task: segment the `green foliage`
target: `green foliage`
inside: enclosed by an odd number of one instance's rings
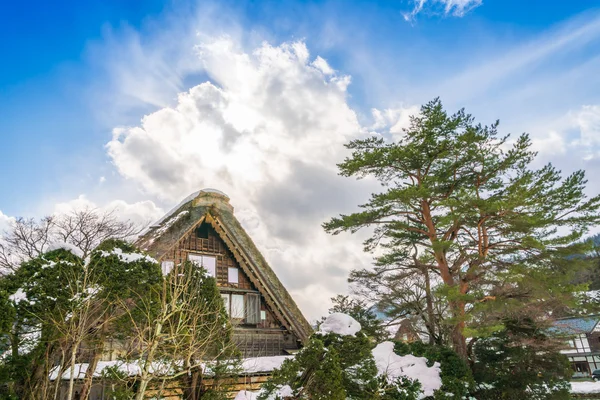
[[[434,395],[434,399],[445,399],[450,398],[461,399],[468,395],[473,390],[475,383],[469,365],[463,360],[451,349],[447,347],[436,345],[429,345],[418,341],[410,343],[400,342],[395,342],[394,352],[399,355],[411,354],[418,357],[425,357],[428,361],[428,366],[432,366],[436,362],[440,363],[441,372],[442,386]]]
[[[411,124],[394,143],[386,134],[352,141],[345,146],[353,153],[339,165],[340,175],[357,178],[374,177],[382,184],[382,192],[374,193],[358,212],[333,218],[322,226],[330,233],[353,232],[371,226],[374,234],[363,244],[368,252],[381,248],[374,270],[354,271],[350,279],[366,288],[377,303],[404,305],[397,308],[402,313],[422,316],[430,336],[436,339],[450,337],[454,347],[464,360],[468,355],[465,337],[465,327],[474,335],[490,335],[506,315],[517,307],[534,311],[542,298],[546,301],[543,314],[578,306],[573,294],[585,288],[572,283],[576,271],[588,263],[586,259],[569,257],[575,254],[587,254],[592,245],[579,239],[600,221],[600,195],[589,198],[585,196],[586,178],[582,170],[565,177],[549,163],[539,169],[530,168],[535,156],[529,135],[523,134],[511,140],[498,134],[498,121],[484,127],[463,110],[448,115],[438,98],[421,107],[420,115],[411,117]]]
[[[104,384],[107,389],[105,394],[108,399],[115,400],[131,400],[134,396],[134,387],[133,381],[122,371],[117,366],[105,368],[102,372],[102,377]]]
[[[490,337],[479,340],[475,346],[476,361],[473,368],[474,374],[477,384],[476,399],[486,400],[524,398],[538,400],[565,400],[570,398],[569,389],[569,382],[572,372],[567,357],[559,353],[560,343],[547,336],[542,328],[533,320],[529,318],[521,320],[511,320],[505,321],[505,328]]]

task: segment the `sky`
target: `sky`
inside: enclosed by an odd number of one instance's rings
[[[373,256],[362,252],[364,234],[327,236],[320,224],[336,214],[352,212],[380,187],[374,181],[338,177],[336,166],[347,154],[342,144],[373,133],[397,136],[422,104],[439,95],[449,112],[464,108],[484,125],[499,119],[501,134],[529,132],[538,155],[535,166],[550,162],[567,174],[581,168],[587,172],[589,195],[600,192],[600,8],[597,1],[495,0],[290,1],[71,1],[14,1],[4,5],[0,20],[0,180],[0,230],[16,217],[38,217],[82,207],[115,210],[121,218],[143,223],[155,220],[188,194],[207,186],[227,192],[240,220],[309,319],[326,314],[332,295],[348,292],[348,271],[370,266]]]

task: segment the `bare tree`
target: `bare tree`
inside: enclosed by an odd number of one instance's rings
[[[130,221],[122,221],[116,216],[114,211],[103,211],[91,208],[80,210],[75,210],[64,214],[48,216],[38,220],[33,219],[17,218],[10,228],[0,238],[0,274],[16,270],[21,263],[41,255],[48,250],[53,243],[61,242],[73,246],[81,251],[83,258],[87,257],[95,247],[105,240],[110,238],[128,240],[135,238],[144,229]]]
[[[203,270],[190,263],[185,263],[175,267],[166,278],[160,291],[153,296],[142,294],[134,301],[139,305],[137,310],[129,309],[132,334],[129,340],[136,344],[125,357],[127,361],[139,365],[139,384],[135,400],[142,400],[148,390],[151,381],[160,381],[159,392],[164,388],[167,380],[181,380],[186,390],[185,399],[195,400],[200,398],[200,379],[206,365],[216,365],[219,361],[230,364],[237,351],[231,335],[232,330],[214,279],[206,276]]]

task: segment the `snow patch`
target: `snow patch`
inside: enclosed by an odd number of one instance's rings
[[[407,377],[413,380],[418,380],[421,384],[421,388],[423,392],[423,397],[432,396],[435,390],[441,389],[442,383],[440,373],[441,371],[439,362],[435,362],[432,367],[427,367],[427,359],[423,357],[417,357],[410,355],[400,356],[394,353],[394,343],[387,341],[378,345],[373,349],[372,353],[376,363],[379,374],[385,376],[391,382],[400,377]]]
[[[600,382],[591,382],[586,381],[582,382],[571,382],[571,393],[585,394],[594,393],[600,393]]]
[[[242,370],[246,373],[269,372],[274,370],[280,368],[284,361],[287,359],[293,358],[293,356],[271,356],[269,357],[256,357],[243,359],[241,365]]]
[[[25,301],[29,303],[29,301],[26,294],[21,287],[15,293],[9,296],[9,300],[14,302],[18,304],[22,301]]]
[[[346,314],[340,313],[332,313],[327,317],[325,321],[321,324],[320,329],[317,333],[324,335],[330,333],[335,333],[341,335],[348,335],[353,336],[362,329],[360,323],[350,316]]]
[[[69,251],[74,255],[78,257],[83,258],[84,254],[82,250],[75,246],[69,243],[63,242],[56,242],[49,245],[47,251],[53,251],[59,249],[63,249]]]
[[[286,398],[294,396],[293,389],[288,385],[284,385],[270,395],[268,396],[267,400],[273,400],[279,398]],[[243,390],[236,395],[235,400],[257,400],[262,391],[254,392]]]
[[[143,260],[154,263],[159,263],[155,259],[147,255],[139,253],[125,253],[122,249],[118,248],[114,248],[111,252],[101,251],[102,257],[108,257],[112,255],[118,255],[119,259],[127,263],[131,263]]]

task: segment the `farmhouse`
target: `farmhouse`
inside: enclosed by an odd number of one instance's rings
[[[285,355],[294,353],[313,331],[290,295],[235,217],[227,196],[222,192],[212,189],[205,189],[191,195],[155,224],[135,244],[160,262],[165,273],[176,264],[188,260],[205,268],[216,280],[227,309],[236,327],[234,337],[245,357]]]
[[[239,377],[228,382],[232,394],[242,389],[255,390],[267,380],[272,370],[280,365],[286,357],[295,354],[312,333],[312,329],[292,298],[234,215],[234,210],[225,194],[215,189],[204,189],[189,196],[152,226],[136,241],[136,245],[159,262],[164,274],[185,261],[190,261],[207,270],[210,275],[216,278],[217,285],[234,328],[233,338],[243,357],[242,371]],[[105,351],[93,374],[101,379],[101,369],[117,365],[123,347],[116,342],[105,345]],[[91,399],[105,399],[105,384],[100,380],[93,385],[90,395]],[[162,398],[179,399],[182,392],[175,381],[168,395],[162,394]],[[87,364],[78,364],[75,375],[78,382],[85,376]],[[63,380],[70,377],[68,372],[61,376]],[[127,371],[132,378],[136,373]],[[210,378],[205,384],[211,385]],[[79,382],[75,388],[82,387]]]

